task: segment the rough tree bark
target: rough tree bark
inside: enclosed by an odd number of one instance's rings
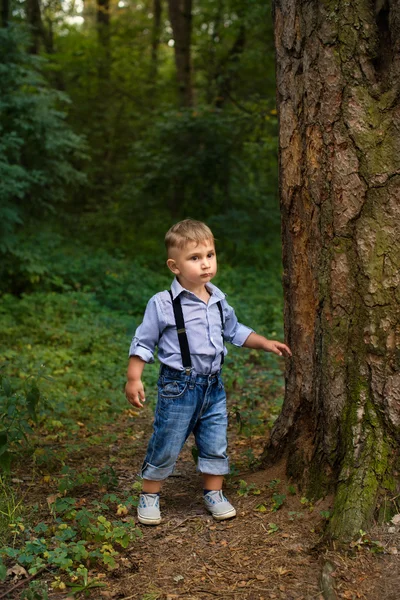
[[[345,540],[352,537],[399,494],[400,396],[400,29],[400,3],[396,0],[275,0],[274,13],[277,62],[277,94],[280,122],[280,166],[286,333],[294,354],[286,375],[286,392],[283,410],[274,427],[263,457],[265,463],[285,456],[288,475],[300,482],[314,499],[334,491],[334,513],[330,523],[330,535]]]
[[[168,0],[169,18],[173,32],[175,61],[177,74],[179,101],[181,106],[191,107],[193,103],[193,95],[191,75],[191,41],[192,19],[192,0]]]

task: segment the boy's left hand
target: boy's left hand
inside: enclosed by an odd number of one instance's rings
[[[265,348],[263,348],[267,351],[272,352],[278,355],[278,356],[282,356],[291,357],[292,353],[289,347],[285,344],[278,341],[270,340],[266,340]]]

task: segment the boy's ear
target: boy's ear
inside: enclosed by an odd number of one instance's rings
[[[176,264],[175,260],[171,259],[168,259],[166,263],[171,272],[175,274],[179,274],[179,270]]]

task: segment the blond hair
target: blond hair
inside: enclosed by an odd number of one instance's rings
[[[177,223],[169,229],[165,236],[165,245],[168,252],[173,247],[181,249],[185,247],[188,242],[195,242],[198,244],[210,240],[214,243],[214,237],[211,230],[205,223],[192,219],[188,218]]]

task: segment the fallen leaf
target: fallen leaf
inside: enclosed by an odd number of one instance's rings
[[[396,525],[400,524],[400,513],[395,515],[394,516],[391,520],[391,522],[395,525]]]
[[[14,575],[17,577],[19,576],[28,577],[28,574],[26,570],[21,566],[17,564],[12,567],[8,569],[7,570],[7,576]]]
[[[119,504],[116,512],[117,516],[124,516],[128,514],[128,509],[125,505],[121,504]]]
[[[178,575],[176,576],[172,579],[176,582],[179,582],[185,579],[184,578],[182,575]]]
[[[47,497],[47,502],[49,506],[55,503],[57,499],[61,497],[61,494],[59,493],[55,493],[57,494],[53,494]]]

